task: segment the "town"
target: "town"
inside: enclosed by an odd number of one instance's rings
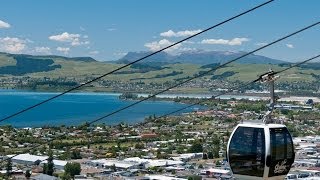
[[[23,76],[19,77],[15,76],[2,77],[0,80],[0,89],[16,89],[33,91],[54,92],[59,92],[82,84],[96,77],[87,75],[83,77],[61,77],[57,78],[43,77],[37,77]],[[105,79],[97,81],[88,86],[82,88],[80,91],[93,92],[109,92],[124,93],[128,92],[133,93],[153,93],[160,89],[165,89],[174,85],[176,81],[180,82],[186,78],[163,81],[159,77],[159,81],[151,82],[145,82],[142,80],[131,80],[127,81],[121,80],[111,80]],[[214,79],[210,77],[200,78],[183,84],[176,88],[170,90],[168,93],[182,93],[186,94],[190,93],[201,94],[210,94],[226,90],[226,87],[231,87],[243,85],[246,82],[240,81],[231,81],[222,76],[222,77]],[[316,81],[308,82],[301,81],[297,82],[277,82],[277,88],[282,91],[279,95],[314,96],[320,95],[318,91],[320,85],[317,79]],[[242,93],[249,89],[257,91],[261,91],[267,87],[263,84],[257,83],[249,86],[245,89],[239,89],[237,93]]]
[[[7,179],[130,179],[233,179],[225,154],[228,140],[233,129],[237,124],[247,120],[258,119],[266,112],[267,100],[229,99],[203,99],[201,104],[207,107],[206,109],[196,109],[192,112],[160,118],[150,114],[143,122],[136,124],[119,123],[113,127],[102,123],[89,126],[85,123],[78,126],[69,126],[29,128],[15,128],[9,125],[0,127],[1,178]],[[320,105],[309,98],[303,101],[295,102],[278,102],[273,116],[287,126],[293,137],[296,156],[295,161],[287,178],[291,179],[320,176]],[[199,99],[193,98],[178,98],[180,102],[191,104]]]

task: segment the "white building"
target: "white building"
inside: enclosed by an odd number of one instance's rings
[[[12,157],[12,161],[13,163],[29,165],[33,165],[40,164],[40,163],[48,158],[48,156],[40,156],[28,154],[21,154],[17,155],[9,155],[6,157]]]

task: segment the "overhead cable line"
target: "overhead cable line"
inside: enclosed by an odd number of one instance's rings
[[[218,27],[226,23],[242,16],[253,11],[266,5],[274,1],[275,0],[270,0],[263,3],[243,12],[225,20],[212,26],[201,31],[181,40],[176,42],[157,51],[151,53],[143,57],[133,61],[129,63],[97,77],[91,80],[81,84],[68,90],[58,94],[54,96],[35,104],[16,112],[1,119],[0,118],[0,122],[2,122],[8,119],[12,118],[25,112],[35,108],[50,101],[80,88],[87,85],[92,83],[100,79],[116,72],[130,66],[143,60],[159,53],[179,44],[190,39],[195,37],[208,31]]]
[[[220,68],[225,66],[226,65],[238,60],[251,54],[267,47],[284,40],[294,35],[320,24],[320,22],[319,22],[312,24],[303,28],[283,37],[278,39],[259,48],[249,52],[239,57],[229,61],[214,68],[210,70],[195,76],[187,80],[177,84],[171,87],[154,94],[134,103],[108,114],[101,117],[83,125],[77,128],[80,129],[90,125],[105,118],[120,112],[133,106],[147,100],[152,98],[159,94],[160,94],[180,85],[181,85],[186,82],[188,82],[196,78],[201,77]],[[65,136],[65,134],[62,135],[57,137],[46,142],[45,144],[47,144],[51,143],[52,142],[58,138]],[[44,144],[40,144],[39,145],[32,147],[24,152],[28,152],[34,149],[38,148]],[[298,64],[290,66],[291,67],[287,68],[285,69],[288,70],[299,65],[304,64],[302,63],[298,63]],[[320,55],[314,57],[307,60],[303,61],[305,63],[319,57]],[[239,89],[245,86],[240,86],[235,88],[235,89]],[[17,155],[10,157],[6,159],[10,159],[16,156],[18,156]],[[252,83],[252,82],[245,84],[248,85]],[[253,81],[255,82],[258,81],[257,79]],[[3,159],[0,163],[4,161]],[[283,72],[285,71],[281,71],[279,72]],[[257,78],[259,79],[262,77]],[[173,113],[168,113],[171,114]]]

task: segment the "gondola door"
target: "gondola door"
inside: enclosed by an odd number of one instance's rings
[[[271,128],[269,129],[270,137],[270,153],[267,157],[266,164],[269,169],[268,177],[272,179],[274,179],[270,177],[282,176],[285,176],[289,171],[294,161],[294,157],[295,157],[293,144],[291,135],[290,134],[286,127],[279,127],[277,128]]]

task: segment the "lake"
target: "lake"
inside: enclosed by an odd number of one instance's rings
[[[88,122],[126,106],[134,102],[129,100],[122,100],[118,99],[119,94],[115,93],[69,93],[43,105],[0,123],[0,125],[11,125],[18,128],[25,127],[39,127],[47,125],[53,126],[68,125],[77,125]],[[179,103],[164,101],[146,101],[103,120],[96,123],[105,123],[109,125],[114,125],[123,122],[131,124],[143,121],[145,117],[155,114],[157,116],[162,115],[181,108],[187,106],[187,105]],[[0,118],[3,118],[22,109],[56,95],[58,93],[30,92],[26,91],[4,90],[0,90]],[[199,107],[189,108],[181,112],[190,112]]]

